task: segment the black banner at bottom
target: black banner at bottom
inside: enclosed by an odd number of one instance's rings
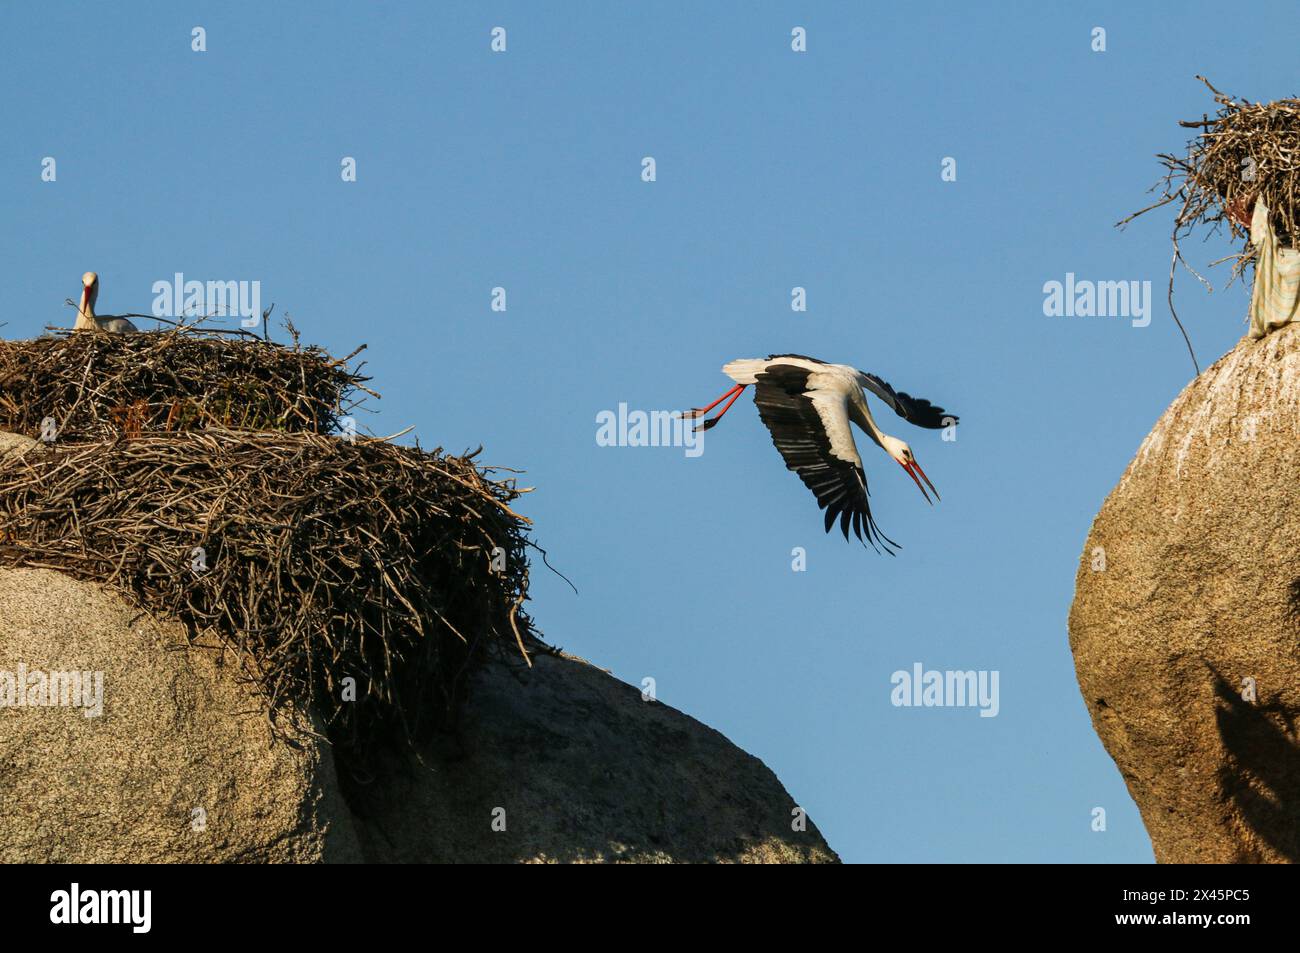
[[[659,871],[651,881],[627,880],[631,872],[568,881],[481,868],[224,866],[220,867],[58,866],[0,867],[0,913],[9,942],[41,934],[81,941],[112,938],[123,941],[248,939],[252,929],[259,943],[283,935],[286,939],[361,940],[452,921],[491,923],[494,930],[546,916],[580,912],[585,927],[605,920],[615,929],[682,924],[696,935],[724,929],[731,940],[751,927],[761,932],[781,920],[806,923],[813,916],[821,930],[843,917],[856,932],[923,927],[926,938],[1010,935],[1044,927],[1068,936],[1135,933],[1180,936],[1194,930],[1226,942],[1260,928],[1277,931],[1287,921],[1295,884],[1285,867],[906,865],[739,874]],[[709,877],[703,892],[693,876]]]

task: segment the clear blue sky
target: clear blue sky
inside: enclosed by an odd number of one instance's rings
[[[1101,4],[1086,12],[1052,4],[693,3],[77,4],[51,2],[0,6],[0,209],[6,336],[30,336],[73,315],[62,304],[87,268],[101,273],[100,312],[148,311],[158,279],[260,280],[263,300],[292,315],[308,339],[343,354],[362,341],[383,400],[363,425],[383,434],[414,424],[423,446],[485,447],[484,461],[525,469],[537,538],[582,594],[537,566],[532,608],[548,639],[634,683],[653,676],[660,699],[716,728],[769,764],[848,861],[1148,861],[1152,854],[1135,807],[1093,732],[1074,678],[1065,625],[1079,555],[1091,519],[1154,421],[1191,376],[1188,357],[1163,305],[1170,218],[1161,212],[1118,232],[1112,223],[1142,204],[1158,170],[1152,153],[1181,146],[1177,122],[1212,107],[1194,73],[1255,100],[1294,94],[1299,24],[1291,4],[1258,4],[1240,29],[1224,27],[1222,4]],[[747,394],[692,460],[679,448],[601,448],[594,439],[600,410],[689,407],[724,391],[724,361],[786,350],[857,365],[962,415],[954,444],[881,413],[885,428],[909,440],[944,499],[932,510],[883,453],[862,447],[879,523],[904,549],[894,560],[823,535],[814,499],[782,465]],[[1041,287],[1070,273],[1093,280],[1151,280],[1157,301],[1149,328],[1114,318],[1046,318]],[[1001,713],[891,706],[891,673],[912,666],[999,671]],[[1245,288],[1207,295],[1180,277],[1181,310],[1205,367],[1244,333]],[[1190,249],[1202,263],[1227,253],[1221,242]],[[790,311],[791,287],[807,288],[808,312]],[[493,26],[507,28],[507,53],[488,49]],[[792,27],[807,28],[808,52],[790,51]],[[340,180],[342,157],[356,157],[358,182]],[[641,181],[641,157],[656,157],[657,182]],[[1108,831],[1090,830],[1093,807],[1108,809]],[[489,309],[494,286],[507,288],[507,312]],[[1107,29],[1107,52],[1090,50],[1092,27]],[[940,181],[943,157],[957,159],[957,182]],[[807,572],[791,571],[792,548],[807,548]],[[191,51],[192,27],[206,29],[207,53]],[[57,159],[57,181],[40,181],[45,156]]]

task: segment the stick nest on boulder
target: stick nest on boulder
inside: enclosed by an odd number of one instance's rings
[[[1219,108],[1213,116],[1206,114],[1199,120],[1179,121],[1181,128],[1200,130],[1186,145],[1184,154],[1158,154],[1166,172],[1151,191],[1160,193],[1157,201],[1116,223],[1120,227],[1154,209],[1175,205],[1168,297],[1169,307],[1200,373],[1190,341],[1173,305],[1174,276],[1179,262],[1210,291],[1210,282],[1182,256],[1181,242],[1199,229],[1208,238],[1226,224],[1231,240],[1244,240],[1241,250],[1214,263],[1233,261],[1228,283],[1241,274],[1256,254],[1249,238],[1249,224],[1255,200],[1263,200],[1269,212],[1269,221],[1282,247],[1294,247],[1300,232],[1300,99],[1283,99],[1264,104],[1233,98],[1217,90],[1206,78],[1198,76],[1211,92]]]
[[[509,507],[524,490],[464,457],[398,446],[377,438],[323,434],[361,379],[321,351],[167,333],[75,336],[0,345],[2,426],[40,435],[40,417],[57,417],[57,438],[0,462],[0,565],[51,568],[116,588],[143,609],[183,620],[194,643],[231,649],[268,700],[272,721],[285,704],[320,712],[331,738],[353,751],[377,740],[453,723],[473,671],[492,655],[525,655],[533,624],[521,607],[528,589],[526,521]],[[249,415],[274,429],[237,429],[226,426],[226,412],[239,416],[239,393],[250,394]],[[113,417],[116,407],[145,406],[136,417]],[[178,403],[194,411],[179,417],[163,410]]]
[[[373,392],[364,387],[368,379],[346,365],[362,348],[337,361],[315,346],[287,346],[247,334],[231,340],[190,327],[131,334],[84,333],[45,336],[29,340],[0,340],[0,429],[38,438],[43,433],[81,439],[110,438],[125,432],[131,437],[148,430],[185,431],[216,425],[228,428],[328,434],[339,429],[341,419]]]
[[[1220,106],[1215,115],[1178,123],[1183,128],[1200,130],[1187,143],[1184,154],[1161,154],[1157,156],[1166,171],[1153,190],[1161,193],[1157,201],[1120,222],[1121,226],[1145,213],[1170,204],[1176,204],[1174,244],[1199,228],[1207,229],[1207,236],[1226,224],[1232,239],[1248,238],[1248,223],[1254,200],[1261,197],[1269,210],[1270,222],[1282,246],[1292,246],[1300,232],[1300,99],[1283,99],[1264,104],[1235,99],[1218,91],[1200,76]],[[1247,261],[1252,255],[1247,248],[1237,258]]]

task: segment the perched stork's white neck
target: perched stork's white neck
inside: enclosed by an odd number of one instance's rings
[[[94,308],[98,293],[98,278],[95,272],[86,272],[82,277],[83,289],[78,308],[78,315],[75,328],[94,330],[98,328]]]

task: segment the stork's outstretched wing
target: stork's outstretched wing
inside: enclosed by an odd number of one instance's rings
[[[778,364],[769,366],[756,376],[754,401],[788,469],[794,471],[817,498],[819,506],[826,510],[825,529],[828,533],[837,518],[847,540],[851,525],[856,536],[875,547],[877,543],[891,554],[899,546],[879,531],[871,514],[864,471],[850,428],[843,378],[837,387],[835,379],[794,365]]]
[[[914,398],[904,392],[896,392],[890,384],[875,375],[859,371],[862,386],[890,405],[900,417],[917,426],[928,429],[941,429],[949,425],[958,423],[959,419],[956,415],[947,413],[942,407],[935,407],[928,399]]]

